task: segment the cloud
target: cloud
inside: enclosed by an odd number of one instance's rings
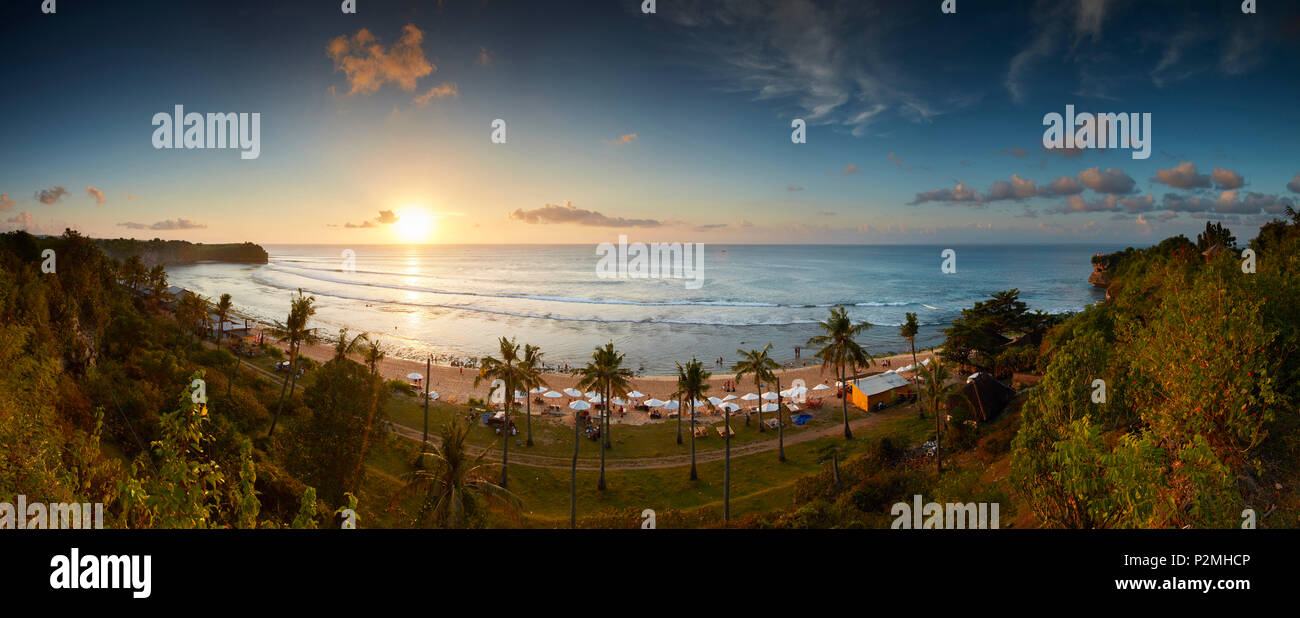
[[[700,225],[693,227],[694,231],[703,232],[724,228],[728,227],[728,224],[722,223],[717,223],[713,224],[706,224]]]
[[[175,230],[206,229],[207,225],[183,218],[178,218],[173,220],[165,220],[146,225],[141,223],[131,222],[127,222],[117,223],[118,226],[136,230]]]
[[[1047,212],[1057,214],[1065,214],[1085,212],[1112,212],[1120,210],[1118,199],[1113,195],[1090,201],[1085,199],[1080,195],[1070,195],[1064,204],[1058,206],[1048,210]]]
[[[458,86],[453,83],[445,82],[439,85],[431,87],[427,92],[414,98],[413,101],[416,105],[422,106],[426,105],[433,99],[453,98],[458,96]]]
[[[1018,158],[1023,158],[1028,156],[1028,152],[1018,146],[1011,148],[1005,148],[997,152],[997,154],[1003,154]]]
[[[857,174],[861,171],[856,164],[850,164],[844,168],[841,173],[844,175],[853,175]]]
[[[1021,200],[1038,196],[1039,192],[1034,181],[1021,178],[1013,173],[1010,181],[995,181],[983,200],[989,202],[1007,200]]]
[[[638,134],[634,132],[632,133],[625,134],[615,139],[609,140],[605,140],[605,143],[612,145],[626,145],[631,143],[638,139]]]
[[[954,188],[939,189],[917,194],[914,200],[907,205],[915,205],[927,202],[944,202],[977,204],[981,203],[978,193],[967,185],[959,182]]]
[[[1211,187],[1211,178],[1207,175],[1199,174],[1196,166],[1191,161],[1184,161],[1172,168],[1157,170],[1156,176],[1150,179],[1154,182],[1163,184],[1180,189],[1205,188]]]
[[[104,194],[101,190],[87,185],[86,190],[89,196],[95,199],[97,205],[101,205],[105,203],[106,199]]]
[[[1099,167],[1093,167],[1080,172],[1077,176],[1084,186],[1098,193],[1115,194],[1126,194],[1134,192],[1136,182],[1121,170],[1110,168],[1102,172]]]
[[[786,190],[793,192],[804,191],[804,187],[796,185],[787,185]]]
[[[57,203],[62,197],[68,195],[68,191],[61,186],[56,186],[52,188],[39,191],[35,193],[35,199],[46,205]]]
[[[1287,185],[1288,190],[1296,193],[1300,193],[1300,173],[1297,173]]]
[[[427,60],[421,47],[423,32],[413,24],[406,24],[397,42],[388,51],[368,29],[363,28],[351,37],[344,35],[330,40],[326,47],[327,54],[334,62],[336,70],[344,72],[349,83],[349,94],[368,94],[376,92],[386,83],[393,83],[406,92],[414,91],[418,80],[436,70],[435,66]]]
[[[374,228],[379,226],[375,222],[370,220],[366,220],[359,224],[355,224],[350,222],[346,222],[343,227],[351,229],[357,229]]]
[[[573,224],[600,227],[657,227],[663,225],[661,221],[650,219],[628,219],[620,217],[609,217],[599,212],[577,208],[569,200],[562,205],[547,204],[540,208],[529,210],[518,209],[508,215],[510,219],[530,224]]]
[[[1073,195],[1081,193],[1084,189],[1083,185],[1077,178],[1069,176],[1061,176],[1040,189],[1040,195],[1045,196],[1064,196]]]
[[[1234,171],[1219,167],[1215,167],[1211,174],[1211,178],[1216,186],[1221,189],[1236,189],[1241,187],[1245,184],[1244,179],[1241,175]]]
[[[1162,206],[1166,209],[1173,212],[1201,212],[1210,210],[1215,206],[1215,201],[1193,196],[1183,196],[1172,193],[1165,193],[1162,199]]]
[[[391,224],[395,223],[400,219],[395,214],[393,210],[381,210],[378,217],[375,220],[376,223],[383,224]]]
[[[8,194],[0,194],[0,211],[9,211],[13,209],[15,205],[15,201],[10,198]]]

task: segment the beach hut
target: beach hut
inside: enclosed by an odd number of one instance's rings
[[[874,405],[891,403],[898,397],[912,392],[912,384],[907,379],[895,372],[887,372],[866,377],[850,382],[850,401],[856,406],[864,410],[871,410]]]

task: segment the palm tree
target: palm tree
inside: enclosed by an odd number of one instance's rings
[[[406,477],[409,481],[402,491],[422,491],[424,498],[416,517],[416,522],[442,528],[458,528],[467,526],[478,512],[480,500],[499,503],[512,510],[518,510],[520,503],[518,497],[490,480],[489,473],[490,464],[486,460],[488,448],[475,457],[468,455],[464,444],[470,428],[459,416],[454,416],[443,429],[441,446],[422,452],[420,466]]]
[[[674,396],[683,397],[689,400],[690,406],[692,436],[691,437],[691,458],[690,481],[698,480],[696,461],[695,436],[695,401],[705,394],[711,386],[707,383],[712,374],[702,369],[702,364],[694,358],[684,367],[678,362],[678,376],[677,391]]]
[[[360,348],[363,341],[369,341],[369,337],[365,332],[349,338],[348,328],[341,328],[337,338],[334,343],[334,360],[342,360],[354,353]]]
[[[617,352],[611,342],[605,346],[596,348],[590,362],[578,371],[579,377],[578,389],[600,389],[603,408],[601,431],[602,435],[601,446],[601,466],[597,489],[602,491],[606,489],[605,474],[605,450],[613,445],[607,441],[608,435],[610,400],[615,397],[625,396],[632,386],[628,380],[632,375],[632,371],[622,366],[624,354]],[[575,440],[577,435],[575,427]]]
[[[122,267],[122,277],[134,292],[138,287],[147,280],[148,275],[138,254],[133,254],[126,259]]]
[[[232,306],[231,294],[227,293],[222,293],[216,306],[216,310],[218,315],[218,334],[217,345],[219,349],[224,333],[224,326],[230,313]]]
[[[272,424],[268,432],[268,437],[272,435],[278,421],[291,378],[296,383],[296,371],[301,343],[309,343],[315,340],[315,330],[307,327],[308,322],[315,312],[314,297],[304,295],[300,288],[297,296],[291,300],[291,308],[285,323],[275,323],[271,329],[273,334],[278,340],[288,343],[290,362],[280,398],[277,404]]]
[[[913,360],[912,366],[914,372],[919,372],[915,350],[915,338],[919,332],[919,325],[917,319],[917,314],[909,312],[905,314],[905,322],[900,326],[899,336],[908,340]],[[918,405],[918,418],[923,418],[923,410]]]
[[[519,355],[519,344],[502,336],[499,341],[499,353],[501,358],[486,356],[480,360],[480,370],[473,385],[478,388],[483,379],[502,380],[505,391],[505,407],[502,430],[503,440],[502,472],[500,485],[508,488],[508,450],[510,434],[510,411],[513,405],[515,389],[521,386],[524,380],[524,372],[522,366],[522,360]]]
[[[920,370],[921,383],[920,394],[921,399],[930,409],[935,416],[936,422],[936,459],[937,471],[941,473],[941,425],[942,421],[941,408],[946,407],[952,398],[963,397],[962,389],[963,385],[959,382],[948,383],[951,376],[947,369],[936,357],[927,367]]]
[[[534,445],[531,429],[531,406],[532,390],[546,385],[543,375],[544,354],[539,347],[531,344],[525,344],[524,349],[523,361],[522,365],[524,380],[523,385],[527,392],[526,400],[527,434],[526,445],[530,447]]]
[[[735,379],[738,383],[747,375],[752,376],[757,390],[761,396],[763,383],[775,381],[776,377],[774,371],[780,367],[768,354],[773,345],[769,342],[762,350],[736,350],[741,359],[731,367],[735,373]],[[758,416],[759,432],[765,431],[762,421],[762,405],[760,400]]]
[[[809,339],[808,345],[819,345],[823,347],[814,355],[823,361],[822,368],[834,367],[837,371],[842,391],[844,436],[846,440],[851,440],[852,436],[847,415],[847,403],[850,391],[847,382],[847,371],[851,365],[855,372],[857,367],[870,365],[871,355],[853,339],[871,327],[868,322],[853,323],[842,306],[830,309],[830,317],[818,325],[824,333]]]
[[[162,264],[157,264],[150,269],[145,278],[153,301],[157,303],[166,291],[168,287],[168,283],[165,268]]]
[[[377,338],[373,339],[369,338],[368,335],[362,335],[366,342],[366,346],[362,352],[363,356],[364,364],[369,368],[372,375],[378,375],[378,365],[386,356],[386,350]]]

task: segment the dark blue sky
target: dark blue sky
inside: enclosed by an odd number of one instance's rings
[[[1239,2],[959,1],[957,15],[940,15],[938,0],[895,2],[658,1],[656,14],[644,15],[637,2],[358,1],[358,15],[343,15],[337,2],[108,2],[60,0],[56,15],[41,15],[38,0],[6,2],[2,15],[4,153],[0,159],[1,226],[54,232],[69,224],[92,234],[274,242],[397,241],[379,211],[422,212],[438,224],[433,240],[448,242],[589,242],[623,231],[649,238],[722,242],[1088,242],[1090,238],[1138,243],[1199,229],[1207,218],[1225,219],[1243,238],[1299,196],[1300,3],[1261,0],[1258,15],[1242,15]],[[1136,161],[1127,150],[1044,152],[1042,118],[1070,104],[1082,111],[1151,113],[1152,156]],[[229,150],[155,150],[150,119],[179,103],[196,112],[260,112],[261,157],[248,162]],[[509,123],[508,144],[489,143],[490,122],[500,117]],[[806,119],[809,143],[791,144],[790,121]],[[332,57],[326,47],[342,36],[348,51]]]

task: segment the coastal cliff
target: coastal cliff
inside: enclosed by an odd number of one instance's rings
[[[132,255],[138,255],[146,267],[161,264],[165,266],[191,264],[201,262],[216,262],[264,264],[268,262],[268,254],[262,247],[251,242],[214,244],[192,243],[187,241],[154,239],[147,241],[131,239],[96,239],[95,243],[108,255],[116,259],[123,260]]]
[[[1088,281],[1095,286],[1105,288],[1109,287],[1112,277],[1109,268],[1109,261],[1104,260],[1100,261],[1094,259],[1093,266],[1093,271],[1089,276]]]

